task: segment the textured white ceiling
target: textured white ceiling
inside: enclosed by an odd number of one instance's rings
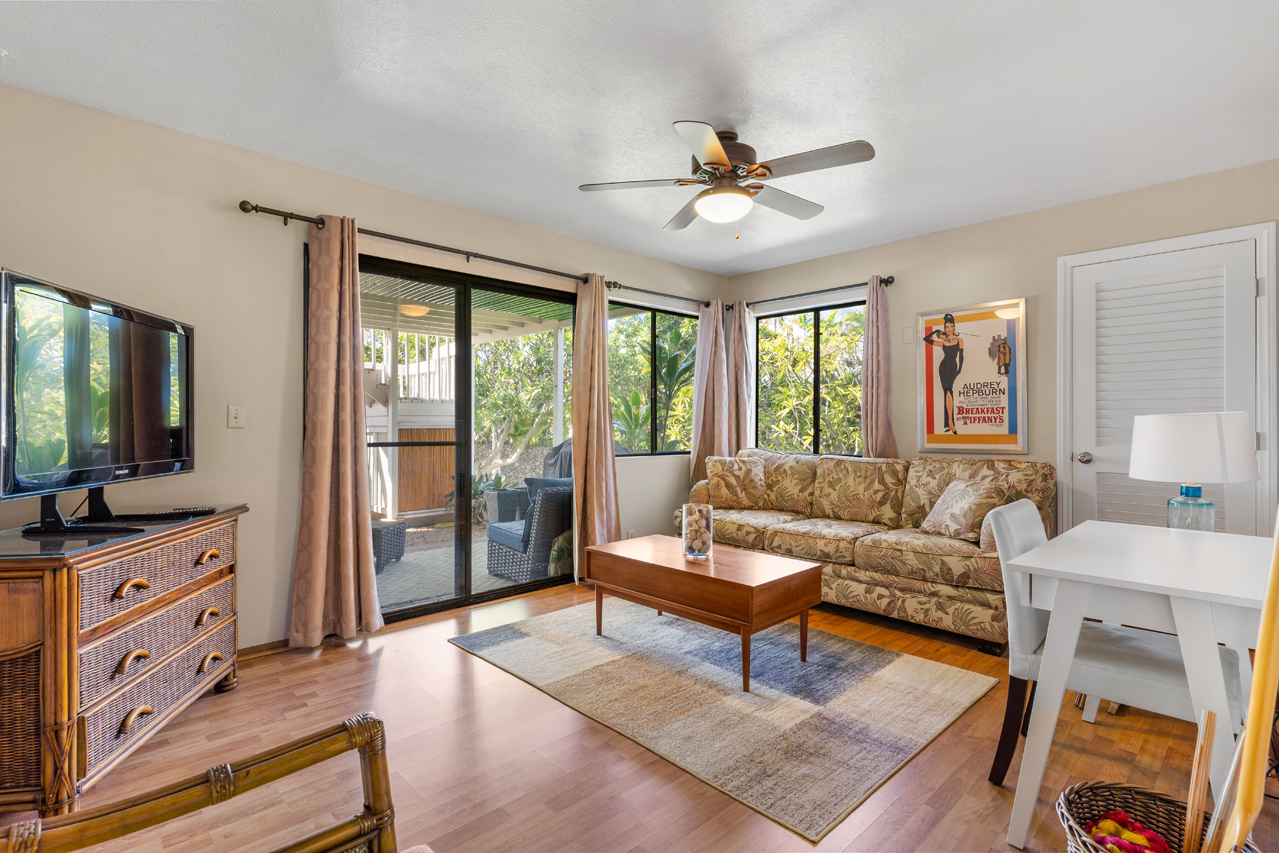
[[[374,182],[718,273],[735,274],[1279,157],[1279,3],[1272,0],[1057,0],[910,0],[821,2],[514,0],[471,2],[229,1],[223,2],[0,3],[0,82]],[[681,118],[733,129],[765,159],[863,138],[879,152],[870,163],[776,180],[776,186],[827,206],[818,218],[801,222],[759,207],[734,228],[699,221],[680,233],[660,228],[696,190],[673,188],[584,195],[579,183],[679,176],[688,173],[689,154],[669,125]]]

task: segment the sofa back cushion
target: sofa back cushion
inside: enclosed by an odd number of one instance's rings
[[[756,448],[739,450],[737,457],[760,459],[764,466],[765,496],[766,509],[793,513],[807,517],[811,515],[815,483],[817,476],[818,456],[804,454],[779,452]]]
[[[1008,491],[1002,484],[989,480],[952,480],[920,526],[923,532],[950,538],[979,542],[984,521],[990,511],[1002,505],[1007,501]]]
[[[709,485],[709,501],[715,508],[752,510],[766,509],[765,496],[764,464],[760,459],[747,458],[707,457],[706,462]]]
[[[817,463],[817,475],[812,506],[812,516],[817,517],[884,525],[893,528],[900,527],[907,474],[910,463],[904,460],[886,459],[860,459],[848,457],[821,456]]]
[[[920,456],[910,461],[904,498],[902,527],[919,528],[947,487],[953,480],[979,480],[996,482],[1008,490],[1007,502],[1025,498],[1031,500],[1039,510],[1049,536],[1053,535],[1053,516],[1056,494],[1056,469],[1051,463],[1007,459],[963,458]]]

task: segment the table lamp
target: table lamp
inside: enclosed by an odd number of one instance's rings
[[[1256,441],[1249,414],[1245,412],[1214,413],[1135,415],[1128,477],[1139,480],[1181,483],[1180,495],[1167,501],[1167,528],[1211,531],[1215,529],[1216,509],[1213,503],[1202,496],[1202,483],[1237,483],[1257,481]]]

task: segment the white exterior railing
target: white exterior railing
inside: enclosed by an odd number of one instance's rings
[[[381,384],[391,385],[393,379],[398,385],[400,400],[453,401],[455,397],[455,375],[456,345],[453,338],[429,334],[400,332],[397,336],[398,363],[393,364],[388,351],[391,334],[389,330],[364,328],[363,342],[366,353],[365,368],[378,371],[381,375]]]

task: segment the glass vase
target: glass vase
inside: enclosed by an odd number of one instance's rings
[[[682,536],[684,553],[686,557],[698,559],[706,558],[710,555],[713,544],[713,509],[710,504],[690,503],[683,506]]]
[[[1167,528],[1206,531],[1215,531],[1215,505],[1210,501],[1202,497],[1202,487],[1196,484],[1182,484],[1179,497],[1168,500],[1167,509]]]

